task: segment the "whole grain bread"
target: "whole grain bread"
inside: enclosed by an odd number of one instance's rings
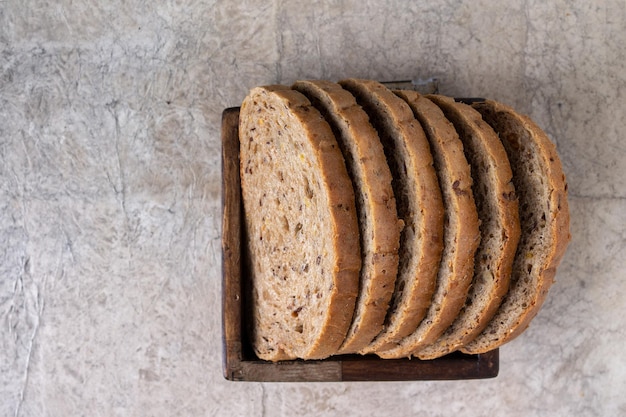
[[[393,348],[375,353],[384,358],[397,358],[411,356],[437,339],[454,320],[465,303],[473,275],[474,256],[480,240],[478,215],[472,192],[472,178],[469,165],[463,151],[463,145],[454,127],[435,104],[415,91],[404,91],[400,90],[395,93],[408,104],[422,125],[431,146],[435,167],[442,192],[445,212],[444,243],[442,258],[438,271],[436,287],[426,315],[414,332],[402,339]]]
[[[390,307],[385,320],[383,331],[365,348],[358,352],[363,354],[375,352],[393,346],[407,335],[413,332],[424,316],[430,304],[441,256],[443,241],[443,203],[429,145],[423,130],[406,103],[377,81],[349,79],[340,82],[343,88],[351,92],[368,114],[381,139],[386,157],[393,176],[392,184],[398,209],[398,214],[405,224],[400,241],[398,274]]]
[[[340,149],[328,123],[302,94],[283,86],[267,86],[253,89],[241,105],[239,130],[241,183],[251,278],[251,342],[257,357],[273,361],[295,358],[310,359],[325,358],[335,353],[344,339],[353,315],[361,263],[354,193]]]
[[[367,346],[382,329],[383,324],[393,290],[398,268],[398,249],[402,223],[398,218],[395,199],[391,185],[392,176],[384,154],[381,142],[366,113],[356,102],[354,96],[336,83],[321,80],[297,81],[292,87],[306,96],[325,118],[334,132],[345,159],[348,172],[354,186],[361,239],[362,264],[357,302],[351,326],[338,354],[355,353]]]
[[[473,105],[498,134],[503,143],[511,165],[515,189],[519,199],[521,235],[514,261],[509,290],[495,315],[483,331],[473,340],[460,349],[467,353],[482,353],[496,348],[513,339],[526,329],[541,307],[554,280],[556,270],[570,240],[566,181],[555,146],[546,135],[531,119],[498,102],[487,100]]]
[[[436,341],[415,353],[421,359],[433,359],[454,351],[476,337],[484,328],[495,313],[508,289],[512,265],[520,233],[518,203],[512,180],[512,172],[504,147],[493,129],[484,121],[479,113],[467,104],[456,102],[451,98],[438,95],[432,95],[426,97],[439,106],[448,120],[452,122],[463,144],[464,152],[470,165],[473,179],[473,193],[478,211],[480,226],[481,240],[474,259],[474,274],[471,288],[464,306],[456,319]]]

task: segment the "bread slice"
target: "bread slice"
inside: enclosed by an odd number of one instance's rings
[[[561,260],[570,239],[566,180],[554,145],[537,125],[527,117],[519,114],[509,107],[491,100],[473,105],[498,134],[503,143],[511,164],[514,185],[519,199],[521,235],[514,261],[510,288],[500,307],[485,329],[475,339],[460,349],[467,353],[482,353],[493,349],[513,339],[525,330],[542,305],[554,280],[556,269]]]
[[[292,87],[306,96],[325,118],[333,130],[346,161],[346,165],[355,190],[357,211],[360,229],[362,258],[359,293],[351,326],[338,354],[355,353],[367,346],[381,330],[393,290],[398,268],[398,250],[402,222],[398,219],[395,199],[391,185],[392,177],[377,133],[372,126],[366,113],[356,102],[355,97],[336,83],[318,80],[296,82]]]
[[[241,184],[251,273],[251,343],[258,358],[274,361],[293,358],[318,359],[327,357],[335,353],[344,339],[353,315],[361,263],[354,193],[340,149],[328,123],[303,95],[284,86],[269,86],[254,88],[241,104],[239,128]]]
[[[512,172],[504,147],[493,129],[484,121],[479,113],[467,104],[455,102],[452,98],[436,95],[426,97],[439,106],[448,120],[452,122],[463,144],[465,156],[470,164],[472,175],[474,181],[472,189],[478,211],[480,223],[481,240],[474,259],[474,275],[469,294],[462,310],[450,327],[433,343],[415,353],[421,359],[433,359],[454,351],[472,339],[483,330],[495,313],[508,289],[512,265],[520,234],[520,230],[517,199],[512,181]]]
[[[415,91],[396,91],[397,95],[407,102],[422,125],[431,146],[434,162],[442,192],[445,212],[444,243],[442,258],[438,271],[436,288],[426,315],[414,332],[403,339],[394,348],[376,353],[383,358],[397,358],[410,356],[437,339],[454,320],[466,301],[473,274],[474,256],[480,240],[478,215],[472,192],[472,178],[469,165],[463,151],[463,146],[454,127],[435,104]]]
[[[441,193],[434,168],[431,152],[423,130],[408,105],[380,83],[367,80],[349,79],[340,82],[343,88],[351,92],[368,114],[381,139],[386,157],[393,176],[392,184],[399,214],[405,225],[401,234],[398,275],[390,307],[385,320],[383,331],[365,348],[358,353],[370,353],[393,346],[401,339],[415,330],[429,306],[433,292],[443,244],[443,206]]]

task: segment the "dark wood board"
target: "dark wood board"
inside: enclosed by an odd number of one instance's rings
[[[227,108],[222,115],[222,128],[221,132],[222,146],[223,197],[222,206],[223,211],[222,252],[223,266],[222,301],[223,337],[223,372],[226,379],[236,381],[295,382],[354,381],[398,381],[483,379],[497,377],[499,370],[499,350],[477,355],[455,353],[433,360],[424,361],[417,359],[381,359],[373,355],[348,355],[336,356],[323,360],[308,361],[294,360],[274,363],[260,360],[255,356],[246,338],[245,289],[248,275],[245,266],[245,235],[242,225],[242,208],[239,167],[239,147],[238,130],[239,108]]]

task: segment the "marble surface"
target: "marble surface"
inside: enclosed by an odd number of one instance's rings
[[[306,1],[60,1],[2,0],[0,8],[0,416],[358,416],[365,415],[430,416],[617,416],[626,414],[626,290],[626,141],[626,4],[621,0],[573,1],[450,0],[413,2],[360,0]],[[239,104],[251,86],[270,83],[287,83],[304,78],[338,79],[350,76],[387,80],[439,78],[442,94],[490,97],[509,103],[534,118],[558,145],[569,183],[573,239],[545,306],[525,334],[501,349],[501,372],[497,378],[483,381],[285,384],[228,382],[222,378],[220,297],[221,249],[220,119],[223,108]]]

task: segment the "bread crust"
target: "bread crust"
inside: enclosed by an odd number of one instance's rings
[[[433,359],[454,351],[476,337],[484,328],[495,313],[508,289],[512,265],[520,234],[519,213],[518,202],[512,180],[512,172],[504,147],[493,129],[484,121],[479,113],[467,104],[455,102],[453,98],[430,94],[427,98],[437,104],[456,129],[463,144],[465,154],[470,164],[474,182],[473,189],[480,222],[481,241],[475,256],[473,281],[465,305],[453,323],[436,341],[415,353],[421,359]]]
[[[473,275],[474,256],[480,240],[478,216],[472,190],[472,179],[468,162],[463,153],[463,146],[454,127],[445,117],[440,109],[433,103],[415,91],[396,91],[395,93],[408,104],[423,127],[430,144],[443,197],[446,220],[444,230],[444,248],[438,272],[436,288],[426,315],[414,332],[398,342],[393,348],[375,353],[384,358],[397,358],[411,356],[438,338],[454,320],[465,302]]]
[[[414,331],[428,309],[436,280],[436,271],[440,262],[443,243],[443,203],[429,145],[423,130],[406,103],[381,84],[370,80],[349,79],[338,82],[342,87],[352,93],[367,112],[380,137],[394,177],[393,184],[399,215],[405,224],[401,237],[399,271],[390,308],[386,317],[383,331],[366,347],[358,352],[362,354],[371,353],[394,346],[399,340]]]
[[[473,105],[498,134],[503,143],[511,162],[514,183],[519,197],[520,211],[521,235],[514,262],[510,288],[498,311],[480,335],[459,350],[473,354],[486,352],[512,340],[524,331],[543,305],[549,289],[553,283],[557,268],[571,239],[569,228],[569,212],[567,198],[567,183],[555,146],[541,129],[527,116],[518,113],[508,106],[491,100]],[[541,207],[526,207],[535,196],[541,196],[549,209],[540,215]],[[535,171],[532,175],[529,169],[532,162]]]
[[[346,165],[354,187],[356,198],[356,206],[360,227],[362,262],[359,293],[352,322],[345,339],[337,354],[355,353],[369,344],[376,335],[381,331],[395,283],[398,266],[398,250],[402,222],[398,219],[394,194],[391,185],[392,177],[377,133],[370,123],[367,114],[356,102],[354,96],[342,88],[339,84],[322,80],[297,81],[292,87],[306,96],[327,120],[334,132],[346,161]]]
[[[303,95],[284,86],[267,86],[254,88],[241,105],[239,130],[240,144],[241,180],[248,250],[250,257],[252,289],[252,345],[259,358],[273,361],[298,358],[307,359],[321,359],[334,354],[343,341],[351,321],[358,288],[358,277],[361,264],[358,226],[352,185],[336,140],[327,122]]]

